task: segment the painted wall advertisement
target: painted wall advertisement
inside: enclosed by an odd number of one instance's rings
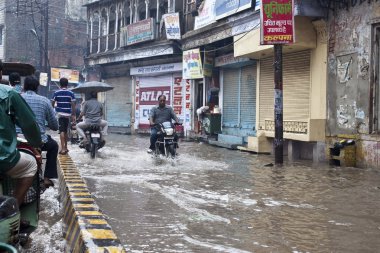
[[[190,50],[183,52],[183,78],[186,79],[196,79],[203,78],[202,64],[200,50],[199,48]]]
[[[137,77],[136,84],[135,119],[136,117],[135,127],[139,129],[149,129],[149,117],[151,109],[158,104],[158,97],[161,95],[165,95],[167,99],[166,104],[171,106],[179,119],[183,122],[184,129],[188,131],[191,127],[191,99],[190,82],[179,76],[174,75],[164,79],[167,81],[159,83],[155,82],[154,83],[155,77]]]
[[[261,45],[282,44],[287,44],[294,43],[295,39],[294,32],[294,0],[261,0],[262,5],[260,10],[261,14]]]
[[[179,13],[171,13],[169,14],[164,14],[163,17],[165,25],[165,27],[166,35],[167,39],[172,39],[177,40],[181,39],[180,25],[179,18]]]
[[[238,1],[234,0],[217,0],[216,3],[215,7],[216,13],[216,19],[218,20],[249,8],[252,6],[252,0],[242,0]]]
[[[64,77],[68,79],[69,81],[69,83],[79,83],[79,72],[80,71],[71,69],[55,68],[51,68],[51,81],[58,82],[59,82],[60,78]]]
[[[153,26],[153,18],[149,18],[151,19],[147,19],[128,25],[127,28],[127,45],[130,45],[146,41],[152,40],[154,39]]]

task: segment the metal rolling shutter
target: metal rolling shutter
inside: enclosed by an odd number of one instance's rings
[[[106,97],[106,112],[108,124],[109,126],[120,127],[131,127],[132,100],[131,91],[130,78],[111,78],[104,81],[110,84],[115,88],[112,90],[107,92]]]
[[[248,129],[252,130],[255,126],[256,118],[256,65],[249,66],[243,67],[241,72],[242,76],[241,78],[240,97],[241,114],[240,118],[241,120],[240,124],[242,128]]]
[[[287,54],[283,55],[283,87],[284,109],[284,120],[307,121],[309,117],[310,111],[309,105],[310,99],[310,51],[309,50]],[[259,123],[259,128],[264,129],[264,119],[274,119],[274,81],[273,58],[267,58],[260,61],[260,74]]]
[[[223,72],[223,115],[222,113],[223,121],[223,125],[229,127],[238,127],[239,125],[238,105],[239,101],[239,69],[224,69]]]

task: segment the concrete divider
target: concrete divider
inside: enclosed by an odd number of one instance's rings
[[[126,252],[102,213],[99,209],[87,188],[86,184],[81,177],[77,168],[69,155],[59,155],[58,158],[59,167],[58,171],[59,177],[59,182],[60,200],[63,210],[64,236],[67,242],[67,248],[65,252],[100,252],[109,253]]]

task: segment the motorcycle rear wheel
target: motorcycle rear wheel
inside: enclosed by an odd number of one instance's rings
[[[93,160],[96,156],[97,148],[97,144],[93,143],[91,143],[90,153],[91,155],[91,157]]]

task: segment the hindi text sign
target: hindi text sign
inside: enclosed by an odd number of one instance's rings
[[[295,42],[294,23],[294,0],[262,0],[261,3],[262,3],[260,11],[261,13],[261,45],[284,44],[289,44]]]

